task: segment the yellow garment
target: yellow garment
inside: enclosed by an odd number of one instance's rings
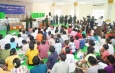
[[[13,67],[14,69],[13,61],[15,58],[19,58],[19,56],[17,55],[13,55],[8,57],[5,59],[6,64],[8,65],[8,68],[9,72]]]
[[[28,61],[30,62],[27,63],[32,64],[34,63],[32,61],[35,55],[36,57],[39,53],[37,49],[32,50],[28,49],[25,55],[28,57]]]
[[[0,73],[11,73],[7,71],[4,71],[1,67],[0,69]]]
[[[88,61],[88,58],[91,56],[95,58],[97,57],[93,54],[89,54],[85,57],[85,61],[87,61],[88,66],[92,66],[91,65]]]

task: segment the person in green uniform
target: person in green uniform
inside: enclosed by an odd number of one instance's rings
[[[33,20],[31,16],[30,16],[29,20],[30,24],[30,28],[32,28],[32,22]]]
[[[69,21],[71,25],[72,23],[72,16],[70,14],[70,18]]]
[[[48,27],[48,16],[47,14],[45,19],[46,27]]]
[[[64,21],[64,16],[62,14],[62,25]]]
[[[67,20],[68,16],[66,14],[65,19],[65,26],[67,24]]]
[[[28,30],[29,20],[28,16],[26,16],[26,21],[25,19],[26,23],[26,30]]]
[[[76,21],[76,18],[78,18],[74,15],[73,20],[75,25]]]
[[[58,24],[58,15],[56,15],[56,24]]]
[[[59,20],[60,18],[60,24],[62,24],[62,16],[60,16]]]

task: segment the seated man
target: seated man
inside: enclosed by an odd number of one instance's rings
[[[91,56],[89,56],[88,60],[91,65],[93,65],[85,72],[88,73],[98,73],[98,69],[100,69],[100,67],[97,63],[97,62],[96,58],[95,58]]]
[[[40,60],[38,56],[34,56],[33,60],[33,64],[36,65],[36,66],[31,69],[30,72],[31,73],[47,73],[47,66],[44,64],[40,64]]]
[[[61,54],[60,53],[59,58],[61,61],[57,63],[56,62],[52,69],[50,73],[68,73],[69,71],[69,65],[65,62],[66,58],[66,55],[65,54]]]

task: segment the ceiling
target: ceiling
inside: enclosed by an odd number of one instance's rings
[[[107,0],[13,0],[12,1],[25,2],[35,2],[48,3],[54,3],[52,2],[57,3],[71,3],[75,2],[84,3],[107,3],[109,1]],[[11,1],[11,0],[10,0],[10,1]]]

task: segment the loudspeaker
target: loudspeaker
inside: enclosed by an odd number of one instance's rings
[[[51,12],[49,12],[49,16],[51,16]]]

